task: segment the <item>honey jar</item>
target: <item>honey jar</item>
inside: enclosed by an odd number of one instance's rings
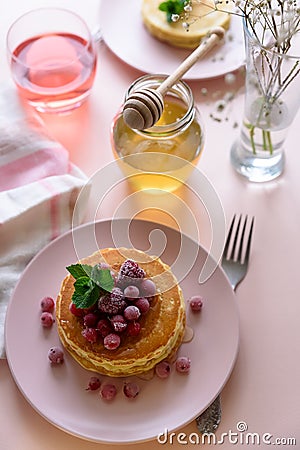
[[[119,164],[122,171],[135,190],[148,190],[152,193],[158,193],[162,191],[172,192],[185,182],[197,163],[203,150],[204,140],[204,134],[202,122],[199,112],[195,106],[192,92],[190,88],[184,81],[180,80],[168,92],[164,99],[164,109],[161,117],[155,125],[145,130],[138,130],[129,128],[124,121],[121,107],[113,120],[111,132],[111,143],[114,155]],[[157,89],[166,77],[161,75],[146,75],[137,79],[129,88],[125,96],[125,101],[132,92],[146,88]]]

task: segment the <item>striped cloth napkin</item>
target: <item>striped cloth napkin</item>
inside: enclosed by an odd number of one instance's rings
[[[7,89],[0,93],[0,358],[5,358],[4,337],[4,327],[6,308],[12,292],[23,270],[34,255],[50,241],[70,228],[72,224],[72,214],[79,191],[87,184],[87,177],[76,167],[70,163],[67,150],[60,144],[47,135],[44,125],[35,117],[28,117],[21,107],[14,91]],[[87,202],[75,206],[79,213],[78,221],[82,220]]]

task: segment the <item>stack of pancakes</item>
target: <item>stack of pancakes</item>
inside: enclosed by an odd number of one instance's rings
[[[142,5],[142,19],[147,30],[156,38],[169,44],[177,47],[188,48],[192,49],[197,47],[203,38],[214,27],[219,26],[227,30],[230,25],[230,14],[215,10],[214,0],[192,1],[192,12],[189,20],[190,24],[188,31],[183,27],[183,21],[179,20],[176,22],[168,23],[165,12],[159,10],[159,6],[164,0],[143,0]]]
[[[100,262],[105,262],[117,273],[125,259],[131,259],[137,262],[146,273],[147,278],[155,280],[157,293],[151,301],[150,310],[140,318],[141,330],[137,336],[130,336],[122,332],[120,346],[114,350],[109,350],[105,348],[101,339],[94,343],[90,343],[82,336],[83,324],[82,318],[78,318],[70,312],[69,308],[74,290],[74,279],[70,274],[63,280],[56,304],[56,313],[58,332],[62,343],[75,360],[86,369],[114,377],[118,377],[141,374],[153,368],[156,364],[164,359],[173,357],[182,341],[185,328],[185,303],[181,289],[169,266],[162,262],[160,258],[150,256],[140,250],[120,248],[108,248],[99,251],[79,262],[83,264],[95,265]]]

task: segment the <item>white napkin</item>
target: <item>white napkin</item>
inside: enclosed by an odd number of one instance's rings
[[[71,227],[73,210],[79,192],[87,184],[87,177],[76,167],[70,163],[67,150],[60,144],[48,136],[47,132],[37,117],[28,117],[21,107],[14,90],[7,89],[0,93],[0,358],[5,358],[4,337],[4,327],[6,310],[9,299],[21,273],[33,256],[50,241]],[[78,221],[82,221],[87,201],[75,207],[79,214]]]

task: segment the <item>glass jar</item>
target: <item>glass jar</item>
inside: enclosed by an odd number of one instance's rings
[[[113,120],[111,134],[111,142],[114,155],[119,164],[122,171],[135,190],[150,190],[153,194],[162,191],[173,191],[179,187],[185,182],[197,163],[203,149],[204,139],[203,127],[199,112],[195,106],[192,91],[185,82],[179,80],[168,92],[164,97],[164,108],[162,116],[154,126],[145,130],[137,130],[129,128],[124,121],[121,107]],[[132,92],[146,88],[156,89],[166,77],[162,75],[147,75],[139,78],[129,87],[125,97],[125,101]]]

